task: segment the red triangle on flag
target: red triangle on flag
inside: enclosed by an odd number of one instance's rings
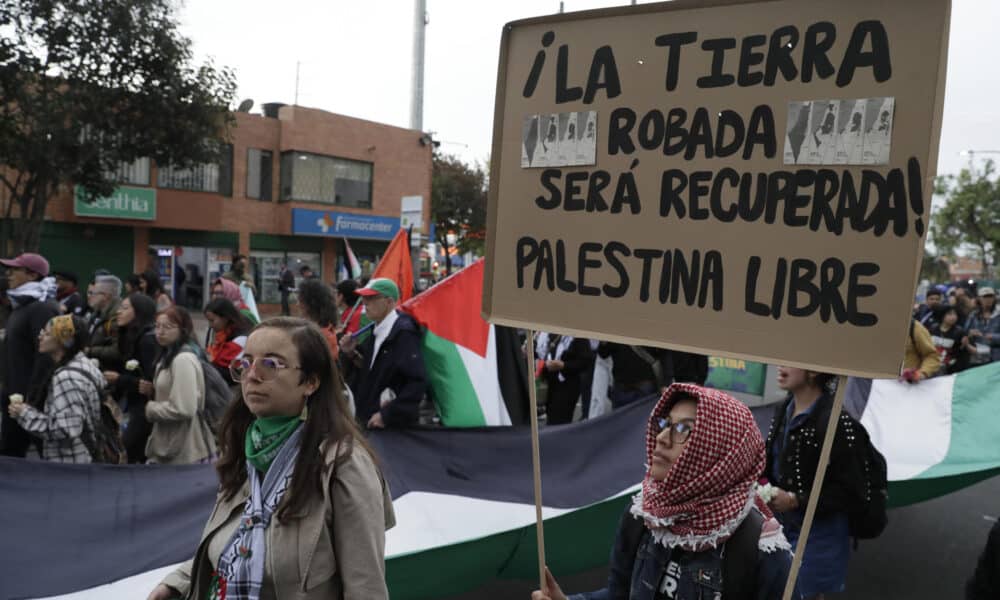
[[[401,308],[436,335],[469,349],[484,357],[486,356],[489,337],[489,323],[482,318],[481,312],[484,271],[484,260],[480,259],[468,267],[433,286],[428,290],[405,303]]]

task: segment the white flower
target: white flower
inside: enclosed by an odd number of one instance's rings
[[[769,503],[773,499],[777,492],[777,489],[769,483],[767,484],[757,486],[757,494],[765,503]]]
[[[126,369],[129,371],[133,371],[139,368],[139,363],[137,360],[133,359],[126,362]]]
[[[9,398],[11,404],[20,404],[24,402],[24,398],[22,394],[16,393],[10,395]]]

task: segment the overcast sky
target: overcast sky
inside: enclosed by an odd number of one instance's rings
[[[196,54],[235,69],[241,98],[252,98],[258,105],[274,101],[292,103],[295,96],[296,62],[300,62],[298,104],[408,128],[409,118],[414,2],[410,0],[185,0],[181,13],[182,31],[194,41]],[[430,23],[426,31],[424,130],[434,132],[444,151],[459,155],[468,160],[483,160],[490,152],[495,84],[501,27],[509,21],[558,11],[559,0],[426,0]],[[959,156],[961,150],[1000,150],[1000,71],[996,67],[995,27],[1000,21],[1000,0],[953,0],[945,108],[938,173],[953,173],[968,165],[968,157]],[[624,4],[597,0],[565,0],[566,12]]]

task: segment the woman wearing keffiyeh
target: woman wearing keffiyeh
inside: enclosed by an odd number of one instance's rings
[[[388,489],[371,450],[348,414],[328,345],[316,326],[302,319],[278,318],[263,322],[249,335],[243,355],[230,364],[231,377],[241,385],[241,399],[232,403],[221,424],[219,462],[220,494],[193,559],[168,576],[150,595],[148,600],[164,600],[178,596],[193,600],[271,600],[276,598],[381,600],[388,598],[384,573],[384,532],[395,523]]]
[[[633,600],[756,599],[781,599],[791,561],[789,546],[778,523],[757,491],[757,482],[765,466],[765,450],[761,435],[749,408],[725,393],[689,384],[674,383],[663,394],[650,416],[646,437],[646,474],[641,488],[623,517],[612,553],[608,586],[600,591],[570,596],[574,600],[625,598]],[[563,600],[567,599],[550,573],[546,571],[547,589],[533,592],[531,600]]]

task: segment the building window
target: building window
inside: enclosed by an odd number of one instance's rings
[[[232,196],[232,173],[233,151],[232,145],[226,144],[223,149],[219,162],[198,164],[185,168],[181,168],[168,165],[159,168],[157,183],[159,187],[166,188],[206,192],[213,192],[228,196]]]
[[[108,177],[119,183],[148,186],[150,183],[150,160],[147,156],[146,158],[140,158],[132,162],[122,162],[117,169],[108,173]]]
[[[281,174],[281,201],[293,200],[315,202],[352,207],[371,208],[372,178],[373,164],[364,162],[299,152],[287,152],[282,155]]]
[[[303,266],[309,266],[317,278],[321,276],[321,257],[319,253],[251,251],[250,259],[255,286],[259,293],[258,302],[269,304],[278,304],[281,300],[281,295],[278,289],[278,283],[282,264],[287,264],[289,269],[293,272],[296,288],[302,280],[301,270]]]
[[[247,186],[246,197],[269,201],[271,197],[272,179],[272,151],[250,148],[247,155]]]

